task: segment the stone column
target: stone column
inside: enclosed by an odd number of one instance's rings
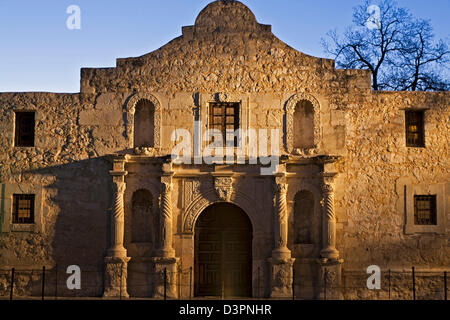
[[[160,224],[161,246],[159,252],[159,257],[173,257],[175,253],[172,246],[172,194],[173,186],[170,179],[162,178],[161,181],[162,192],[161,193],[160,218]]]
[[[125,159],[116,158],[114,160],[114,166],[112,171],[110,171],[113,181],[113,202],[111,210],[111,228],[110,247],[107,251],[107,255],[105,258],[105,272],[104,297],[128,297],[127,288],[127,266],[130,259],[127,255],[127,250],[123,247],[124,233],[124,194],[126,187],[124,179],[127,173],[124,169],[125,163]]]
[[[336,247],[336,218],[334,204],[334,191],[335,193],[334,178],[337,173],[323,173],[322,192],[323,197],[321,201],[323,212],[323,247],[321,251],[321,257],[330,260],[337,260],[339,257],[339,253]]]
[[[320,253],[322,259],[318,259],[320,291],[319,298],[326,299],[342,299],[341,282],[341,277],[343,260],[339,258],[339,252],[336,248],[336,216],[334,199],[335,195],[335,178],[337,174],[334,169],[334,162],[338,159],[333,157],[329,157],[321,160],[323,164],[322,182],[321,186],[322,192],[322,197],[321,202],[323,215],[322,218],[323,223],[322,230],[322,249]]]
[[[293,264],[295,259],[291,258],[291,252],[287,246],[288,227],[287,214],[287,203],[286,199],[287,191],[287,186],[284,174],[275,177],[275,182],[274,235],[274,248],[272,252],[272,256],[269,260],[269,264],[271,265],[271,298],[287,298],[292,297]]]
[[[154,287],[153,298],[159,298],[163,297],[164,291],[164,283],[166,280],[166,295],[170,298],[178,298],[177,283],[178,283],[177,268],[179,259],[175,257],[175,251],[172,246],[173,236],[173,230],[172,226],[173,222],[172,211],[172,192],[173,188],[172,179],[173,174],[171,161],[163,164],[162,170],[164,175],[161,178],[160,218],[160,247],[156,252],[156,256],[152,258],[153,266],[152,270]],[[164,279],[164,270],[166,270],[166,279]]]
[[[291,253],[287,246],[287,238],[288,234],[287,223],[287,203],[286,199],[287,191],[287,184],[281,182],[277,182],[275,186],[275,201],[274,234],[274,248],[272,256],[282,258],[290,258]]]

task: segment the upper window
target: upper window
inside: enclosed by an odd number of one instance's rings
[[[312,148],[314,145],[314,106],[310,101],[306,100],[302,100],[297,103],[295,108],[294,115],[294,121],[293,126],[294,136],[293,147],[301,149]]]
[[[406,143],[407,147],[425,147],[424,130],[424,111],[415,111],[407,110],[406,113]]]
[[[414,195],[414,220],[416,225],[437,225],[436,202],[436,195]]]
[[[34,223],[34,205],[35,195],[31,194],[13,194],[13,223],[18,224],[30,224]]]
[[[218,103],[210,103],[209,122],[209,128],[217,130],[222,134],[222,141],[225,146],[227,139],[227,130],[231,135],[231,132],[234,136],[234,147],[238,147],[238,136],[234,135],[235,131],[239,129],[239,103],[225,103],[222,102]]]
[[[134,130],[134,147],[155,147],[155,108],[152,102],[146,99],[141,99],[136,105],[135,111]]]
[[[22,147],[34,147],[35,125],[35,112],[15,112],[15,146]]]

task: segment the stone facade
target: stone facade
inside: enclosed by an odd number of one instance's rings
[[[23,271],[16,283],[16,294],[29,295],[36,294],[31,288],[39,275],[27,274],[25,270],[79,265],[82,271],[82,289],[76,293],[80,296],[162,297],[163,293],[163,272],[167,272],[166,295],[175,298],[188,298],[193,294],[194,262],[196,221],[203,211],[214,203],[232,203],[245,211],[252,224],[252,296],[258,297],[288,298],[294,291],[298,298],[323,298],[323,278],[327,277],[328,298],[364,299],[386,297],[366,288],[366,267],[379,265],[383,272],[392,269],[397,279],[394,297],[409,298],[408,270],[415,265],[425,280],[419,280],[423,297],[434,298],[439,286],[439,272],[450,269],[449,233],[450,229],[449,92],[375,92],[371,90],[371,74],[366,70],[336,70],[333,60],[316,58],[297,51],[276,38],[268,25],[259,24],[250,10],[238,1],[214,1],[199,14],[194,26],[183,27],[182,35],[156,51],[137,58],[118,59],[116,68],[82,69],[80,94],[28,93],[0,93],[0,219],[0,294],[8,295],[9,270],[14,267]],[[172,161],[170,155],[175,144],[170,138],[175,129],[185,129],[194,136],[195,120],[200,120],[203,131],[208,128],[208,107],[215,100],[239,103],[241,129],[280,129],[279,151],[281,162],[274,175],[260,175],[261,164],[182,164]],[[415,193],[437,195],[437,226],[416,228],[411,217]],[[425,110],[425,148],[406,147],[405,110]],[[295,198],[301,190],[311,193],[312,203],[308,218],[309,241],[300,243],[295,240]],[[15,111],[35,111],[35,147],[15,147]],[[35,223],[30,225],[15,224],[12,220],[12,196],[19,192],[35,194]],[[145,100],[152,106],[152,145],[136,147],[135,140],[143,132],[135,132],[138,103]],[[145,242],[134,242],[132,214],[136,210],[153,217],[149,223],[149,236]],[[133,194],[145,189],[153,200],[146,202],[133,201]],[[306,100],[309,114],[306,119],[296,114],[296,106]],[[298,145],[298,122],[310,131]],[[71,295],[63,281],[58,294]]]

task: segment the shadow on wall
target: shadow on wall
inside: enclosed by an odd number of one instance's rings
[[[48,236],[51,255],[57,266],[61,279],[58,278],[58,295],[101,296],[103,293],[103,287],[104,257],[110,241],[110,223],[112,196],[112,183],[109,172],[111,165],[104,157],[99,157],[36,170],[28,171],[27,173],[53,177],[55,182],[45,187],[46,193],[43,216],[44,224],[44,231]],[[81,290],[68,291],[65,282],[68,276],[65,271],[69,265],[78,265],[81,270]],[[55,269],[49,271],[48,277],[54,277]]]

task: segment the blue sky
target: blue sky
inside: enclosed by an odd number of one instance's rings
[[[114,67],[116,58],[140,56],[156,49],[181,34],[181,27],[185,25],[193,25],[197,14],[212,0],[69,0],[41,0],[37,1],[9,0],[0,0],[0,92],[44,91],[51,92],[79,92],[80,67]],[[330,30],[336,28],[341,31],[351,24],[352,8],[363,0],[346,0],[342,1],[322,0],[242,0],[252,10],[260,23],[271,24],[274,34],[289,45],[305,53],[316,56],[325,57],[319,40]],[[450,39],[450,0],[397,0],[400,5],[410,9],[415,16],[430,19],[437,37]],[[81,30],[68,30],[65,22],[69,16],[66,12],[67,7],[74,4],[81,8]]]

